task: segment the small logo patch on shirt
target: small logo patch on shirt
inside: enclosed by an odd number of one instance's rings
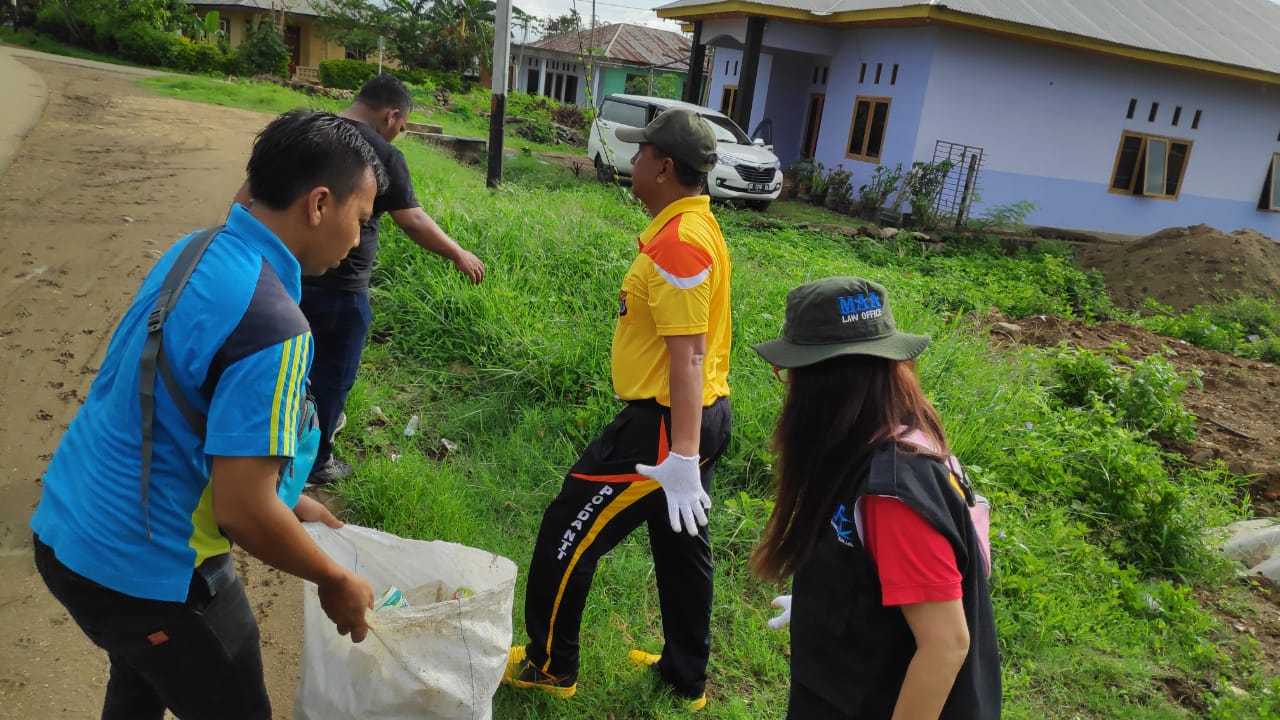
[[[148,635],[147,638],[153,646],[157,646],[169,641],[169,636],[163,631],[157,631]]]
[[[832,518],[830,523],[836,534],[836,539],[841,543],[849,547],[855,547],[852,537],[854,529],[854,523],[847,513],[845,504],[840,504]]]

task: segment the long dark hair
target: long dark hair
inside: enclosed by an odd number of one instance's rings
[[[751,568],[763,579],[782,582],[809,558],[845,480],[867,462],[873,446],[896,435],[900,426],[919,430],[934,443],[941,458],[950,454],[939,416],[925,397],[911,362],[853,355],[840,357],[789,371],[788,391],[773,436],[773,449],[779,454],[775,468],[779,483],[775,506],[762,539],[751,556]]]

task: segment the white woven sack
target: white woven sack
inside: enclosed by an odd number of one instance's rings
[[[353,644],[348,637],[340,636],[320,607],[316,585],[304,582],[304,635],[301,678],[295,700],[294,720],[403,720],[429,718],[444,720],[490,720],[492,697],[500,682],[512,637],[512,612],[516,567],[510,560],[486,551],[447,542],[411,540],[349,524],[337,531],[318,523],[306,523],[307,530],[320,547],[337,562],[370,580],[376,595],[392,584],[401,589],[410,606],[406,608],[386,608],[369,614],[370,633],[362,643]]]

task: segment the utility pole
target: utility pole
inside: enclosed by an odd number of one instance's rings
[[[503,144],[505,121],[506,96],[509,71],[512,9],[511,0],[497,0],[495,19],[490,126],[488,152],[487,187],[496,188],[502,176]]]

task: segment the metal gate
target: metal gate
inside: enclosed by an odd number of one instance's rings
[[[949,159],[952,165],[934,202],[934,211],[937,217],[952,217],[957,230],[964,228],[976,193],[984,154],[983,149],[953,142],[937,141],[932,162],[936,164]]]

